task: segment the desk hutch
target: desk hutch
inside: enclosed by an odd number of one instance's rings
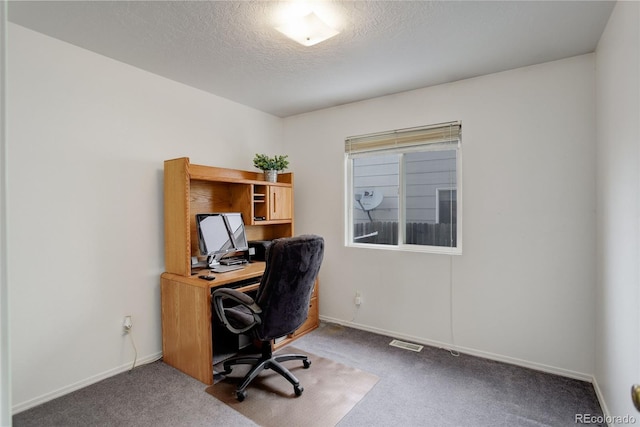
[[[259,261],[250,263],[246,268],[226,273],[215,274],[216,279],[212,281],[203,280],[192,274],[192,258],[199,255],[195,215],[200,213],[223,212],[242,212],[248,240],[270,240],[281,237],[290,237],[294,235],[293,186],[293,173],[278,174],[278,182],[273,183],[262,180],[262,173],[190,164],[188,157],[164,161],[164,207],[165,261],[166,271],[161,277],[162,346],[164,362],[197,379],[206,384],[213,384],[213,357],[216,344],[212,331],[211,293],[214,288],[248,282],[256,282],[239,288],[242,292],[250,292],[259,288],[258,278],[264,273],[265,263]],[[310,304],[308,319],[298,330],[276,343],[274,347],[279,348],[318,327],[318,285],[317,282]]]

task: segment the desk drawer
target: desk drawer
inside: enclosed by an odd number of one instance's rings
[[[319,321],[318,298],[312,298],[310,302],[308,317],[301,327],[296,330],[292,335],[293,338],[307,332],[317,327]]]

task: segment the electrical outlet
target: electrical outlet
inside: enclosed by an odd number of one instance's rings
[[[360,306],[362,303],[362,296],[360,291],[356,291],[355,295],[354,302],[356,306]]]
[[[124,330],[127,332],[132,329],[132,317],[129,315],[128,315],[124,317],[123,326]]]

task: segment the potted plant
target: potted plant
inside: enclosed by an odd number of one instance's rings
[[[264,154],[256,154],[253,161],[254,166],[259,169],[263,171],[266,181],[273,182],[277,182],[277,173],[287,168],[289,164],[288,155],[275,155],[274,157],[270,157]]]

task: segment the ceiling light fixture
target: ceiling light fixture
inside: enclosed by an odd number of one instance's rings
[[[340,33],[323,22],[313,11],[305,16],[292,18],[288,23],[276,28],[279,31],[295,41],[305,46],[311,46],[326,40]]]

